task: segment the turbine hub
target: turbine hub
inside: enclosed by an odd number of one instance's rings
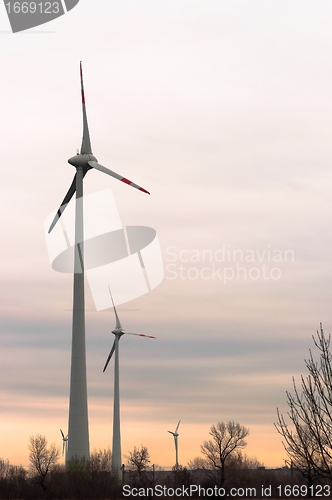
[[[88,161],[96,161],[97,163],[97,159],[91,154],[77,154],[68,160],[68,163],[72,165],[77,168],[79,167],[89,169],[93,168],[88,165]]]
[[[120,335],[120,336],[122,335],[124,330],[122,329],[124,328],[117,328],[115,329],[111,332],[115,335]]]

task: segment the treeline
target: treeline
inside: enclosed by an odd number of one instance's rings
[[[53,466],[46,476],[42,479],[40,475],[22,467],[16,467],[12,466],[3,460],[0,460],[1,465],[5,464],[5,468],[1,467],[0,484],[0,500],[32,500],[47,499],[51,500],[74,499],[96,499],[118,498],[118,483],[115,478],[109,471],[99,470],[95,468],[93,462],[75,461],[67,468],[61,465]]]
[[[109,449],[94,451],[88,460],[80,459],[67,461],[66,466],[59,464],[61,453],[54,443],[49,444],[43,435],[30,436],[29,451],[29,468],[11,465],[8,461],[0,459],[0,500],[106,500],[122,498],[148,497],[161,498],[222,498],[276,498],[313,497],[318,496],[331,497],[330,478],[307,477],[306,468],[301,469],[298,465],[271,470],[267,469],[254,457],[248,457],[243,451],[247,444],[245,439],[249,433],[249,429],[233,421],[215,423],[210,429],[210,439],[203,442],[201,446],[201,455],[188,462],[186,467],[179,465],[173,467],[172,471],[165,471],[156,464],[152,464],[148,448],[144,446],[136,447],[125,456],[126,464],[122,468],[120,475],[112,469],[112,455]]]
[[[74,461],[66,467],[57,465],[47,474],[47,479],[42,488],[39,475],[35,475],[21,467],[14,467],[4,460],[0,460],[1,467],[0,486],[0,500],[107,500],[122,498],[133,498],[133,496],[123,495],[123,485],[127,485],[127,492],[134,491],[136,497],[177,498],[186,497],[185,491],[196,486],[201,490],[200,498],[213,498],[220,497],[220,488],[218,473],[214,470],[202,469],[191,469],[180,466],[170,471],[164,471],[159,467],[153,465],[140,470],[130,469],[130,465],[124,467],[123,478],[119,478],[109,470],[109,465],[100,461]],[[256,469],[242,468],[235,468],[230,464],[222,489],[227,497],[231,489],[236,489],[240,495],[232,495],[232,498],[266,498],[271,491],[271,497],[288,498],[295,496],[307,497],[314,496],[319,490],[310,492],[305,479],[298,471],[288,468],[270,470],[263,467]],[[296,490],[304,485],[305,489],[299,496]],[[219,491],[217,495],[211,493],[216,487]],[[104,456],[104,451],[99,451],[97,455]],[[295,488],[293,496],[291,488]],[[161,496],[162,488],[165,494]],[[184,496],[178,493],[184,491]],[[195,499],[195,494],[190,497]],[[202,495],[203,490],[207,493]]]

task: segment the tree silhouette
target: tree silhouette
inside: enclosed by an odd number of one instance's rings
[[[221,487],[225,480],[225,470],[227,462],[238,450],[244,448],[247,444],[244,439],[249,433],[249,429],[233,421],[228,421],[227,423],[219,422],[211,426],[210,434],[213,438],[208,441],[204,441],[203,445],[201,445],[201,450],[209,467],[210,467],[218,471],[219,475],[219,483]]]
[[[292,423],[288,423],[277,408],[278,422],[274,425],[283,438],[283,444],[288,457],[287,463],[301,472],[308,481],[310,485],[319,478],[332,478],[332,373],[330,345],[331,336],[325,337],[321,323],[320,329],[313,338],[314,344],[319,353],[319,362],[315,361],[310,349],[310,358],[304,362],[309,373],[306,377],[302,376],[299,390],[293,377],[293,394],[286,392],[288,409],[287,415]]]
[[[56,447],[53,443],[48,447],[48,443],[45,437],[38,434],[38,435],[30,437],[30,443],[28,447],[30,451],[29,455],[30,465],[30,471],[33,476],[37,478],[38,483],[43,489],[45,497],[51,486],[50,477],[50,472],[52,471],[59,460],[60,456],[60,449]]]

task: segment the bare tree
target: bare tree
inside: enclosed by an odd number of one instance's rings
[[[226,467],[229,469],[239,469],[237,470],[246,469],[256,469],[264,466],[265,465],[255,457],[249,457],[245,454],[239,451],[230,455],[227,461]],[[203,470],[209,470],[210,466],[207,460],[200,457],[196,457],[188,462],[188,469],[192,471]]]
[[[309,359],[304,362],[309,373],[306,377],[301,376],[300,390],[298,389],[293,377],[293,394],[286,392],[289,410],[287,414],[291,422],[287,423],[283,415],[277,409],[278,421],[275,425],[277,430],[283,438],[283,444],[288,457],[288,464],[298,469],[307,478],[309,485],[319,478],[332,478],[332,358],[330,350],[331,335],[326,338],[320,323],[320,329],[313,338],[314,344],[319,353],[319,362],[315,361],[311,351]]]
[[[129,454],[125,456],[126,457],[129,470],[133,471],[137,473],[140,478],[143,472],[149,469],[150,459],[148,448],[142,445],[138,448],[134,447],[133,452],[128,452]]]
[[[111,472],[112,470],[112,454],[110,449],[108,447],[107,451],[106,449],[101,450],[94,450],[90,455],[90,469],[91,471],[102,472]]]
[[[168,476],[168,483],[171,487],[175,488],[183,486],[184,487],[190,487],[191,484],[193,484],[193,479],[192,472],[186,467],[181,466],[183,465],[177,465],[179,466],[174,465],[172,469],[171,475]]]
[[[7,478],[9,473],[10,467],[9,461],[4,459],[0,458],[0,480],[5,479]]]
[[[0,499],[15,498],[22,498],[24,489],[27,472],[22,466],[11,465],[8,460],[4,460],[0,458]]]
[[[249,435],[249,429],[233,421],[228,421],[227,423],[221,422],[211,426],[210,434],[213,438],[208,441],[205,441],[201,447],[201,451],[209,467],[217,471],[219,476],[219,483],[221,487],[225,480],[225,470],[227,463],[236,452],[245,447],[247,443],[244,438]]]
[[[85,457],[79,458],[76,456],[66,462],[66,478],[68,482],[69,491],[72,498],[79,499],[86,497],[89,491],[89,487],[91,483],[91,479],[90,462]]]
[[[206,470],[209,467],[207,462],[208,461],[201,457],[195,457],[195,458],[189,461],[188,460],[187,466],[188,464],[188,469],[192,471],[202,470]]]
[[[112,475],[112,454],[110,448],[95,450],[90,454],[90,473],[88,476],[88,481],[90,496],[87,498],[100,498],[104,499],[117,497],[118,477],[117,475]],[[78,479],[81,484],[80,478],[79,474]],[[84,490],[87,491],[87,486]]]
[[[29,450],[30,470],[31,474],[38,478],[38,482],[42,488],[46,497],[48,491],[50,487],[50,474],[59,460],[60,456],[60,449],[56,447],[53,443],[48,447],[48,443],[45,437],[38,434],[38,435],[30,437],[30,443],[28,446]]]

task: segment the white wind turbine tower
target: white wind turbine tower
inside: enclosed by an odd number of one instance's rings
[[[179,421],[174,432],[170,431],[167,431],[172,434],[174,438],[175,447],[176,455],[176,461],[175,465],[177,470],[178,468],[178,439],[179,433],[177,432],[180,424],[180,419]]]
[[[81,198],[83,197],[83,179],[87,172],[93,168],[109,175],[144,192],[150,194],[146,190],[122,176],[99,164],[92,152],[86,113],[82,71],[82,65],[80,62],[80,72],[83,119],[83,134],[81,152],[67,161],[76,168],[76,173],[72,182],[49,229],[51,231],[76,191],[75,234],[73,305],[71,370],[68,436],[68,448],[67,461],[74,458],[89,459],[89,440],[87,394],[86,363],[85,318],[84,280],[83,233],[83,206]]]
[[[104,373],[114,352],[115,353],[114,374],[114,398],[113,421],[113,432],[112,455],[112,467],[115,473],[120,474],[122,464],[121,451],[120,415],[120,405],[119,382],[119,346],[118,346],[120,338],[125,334],[140,336],[141,337],[154,338],[156,337],[135,333],[129,332],[123,329],[120,322],[115,306],[111,292],[110,292],[116,320],[116,324],[115,328],[112,332],[115,336],[114,342],[104,367],[103,371]]]
[[[68,434],[66,437],[61,429],[60,428],[60,430],[62,437],[63,444],[62,449],[62,455],[65,456],[65,460],[66,459],[68,448]]]

